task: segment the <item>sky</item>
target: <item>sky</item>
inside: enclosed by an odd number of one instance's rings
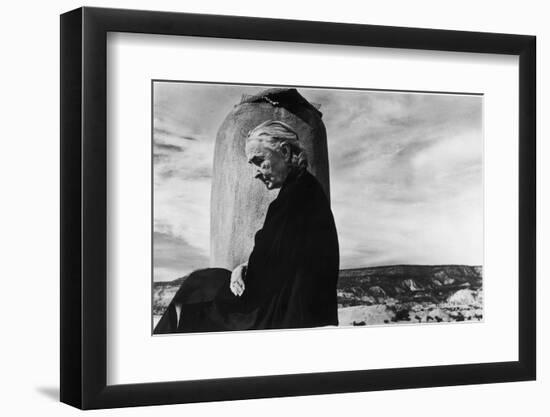
[[[327,131],[332,209],[339,237],[341,269],[392,264],[456,264],[483,265],[483,139],[482,118],[483,96],[466,95],[299,88],[300,94],[319,107]],[[255,94],[269,87],[173,82],[155,82],[153,97],[154,223],[154,281],[174,280],[196,269],[209,266],[210,194],[214,145],[217,131],[225,117],[244,94]]]

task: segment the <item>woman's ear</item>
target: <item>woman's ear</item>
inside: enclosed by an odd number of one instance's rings
[[[286,162],[290,162],[291,158],[291,151],[290,147],[287,143],[283,143],[280,148],[281,153]]]

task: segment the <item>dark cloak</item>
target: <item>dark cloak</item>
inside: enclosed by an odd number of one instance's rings
[[[255,235],[253,249],[249,258],[245,278],[245,291],[240,297],[233,294],[229,287],[231,271],[220,268],[211,268],[194,271],[185,280],[154,330],[155,334],[183,332],[193,332],[312,327],[338,324],[336,290],[339,267],[339,250],[336,230],[329,202],[319,182],[307,170],[289,175],[276,198],[269,206],[263,226]],[[178,324],[175,305],[181,306],[181,316]]]

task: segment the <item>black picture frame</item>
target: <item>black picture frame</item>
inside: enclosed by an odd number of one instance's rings
[[[533,36],[303,21],[83,7],[61,15],[61,155],[61,352],[60,395],[63,402],[82,409],[89,409],[275,397],[532,380],[536,378],[536,224],[536,40]],[[519,57],[519,180],[519,293],[519,361],[403,368],[246,377],[107,386],[106,304],[107,187],[106,37],[108,32],[121,32],[312,43],[515,55]]]

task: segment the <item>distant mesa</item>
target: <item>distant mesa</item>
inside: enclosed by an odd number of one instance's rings
[[[482,288],[482,266],[454,265],[436,265],[432,266],[420,265],[394,265],[388,266],[348,269],[340,271],[338,287],[338,301],[341,307],[345,307],[364,304],[363,296],[369,296],[377,299],[375,303],[380,303],[381,299],[395,299],[396,303],[424,301],[438,303],[447,302],[449,298],[459,290],[470,289],[472,294]],[[457,297],[465,298],[467,293],[462,292]]]
[[[376,324],[401,323],[436,323],[450,321],[479,321],[483,319],[482,266],[456,265],[392,265],[386,266],[346,269],[340,271],[337,291],[340,325],[361,326]],[[153,290],[153,314],[157,317],[162,315],[177,290],[187,276],[168,282],[155,282]]]

